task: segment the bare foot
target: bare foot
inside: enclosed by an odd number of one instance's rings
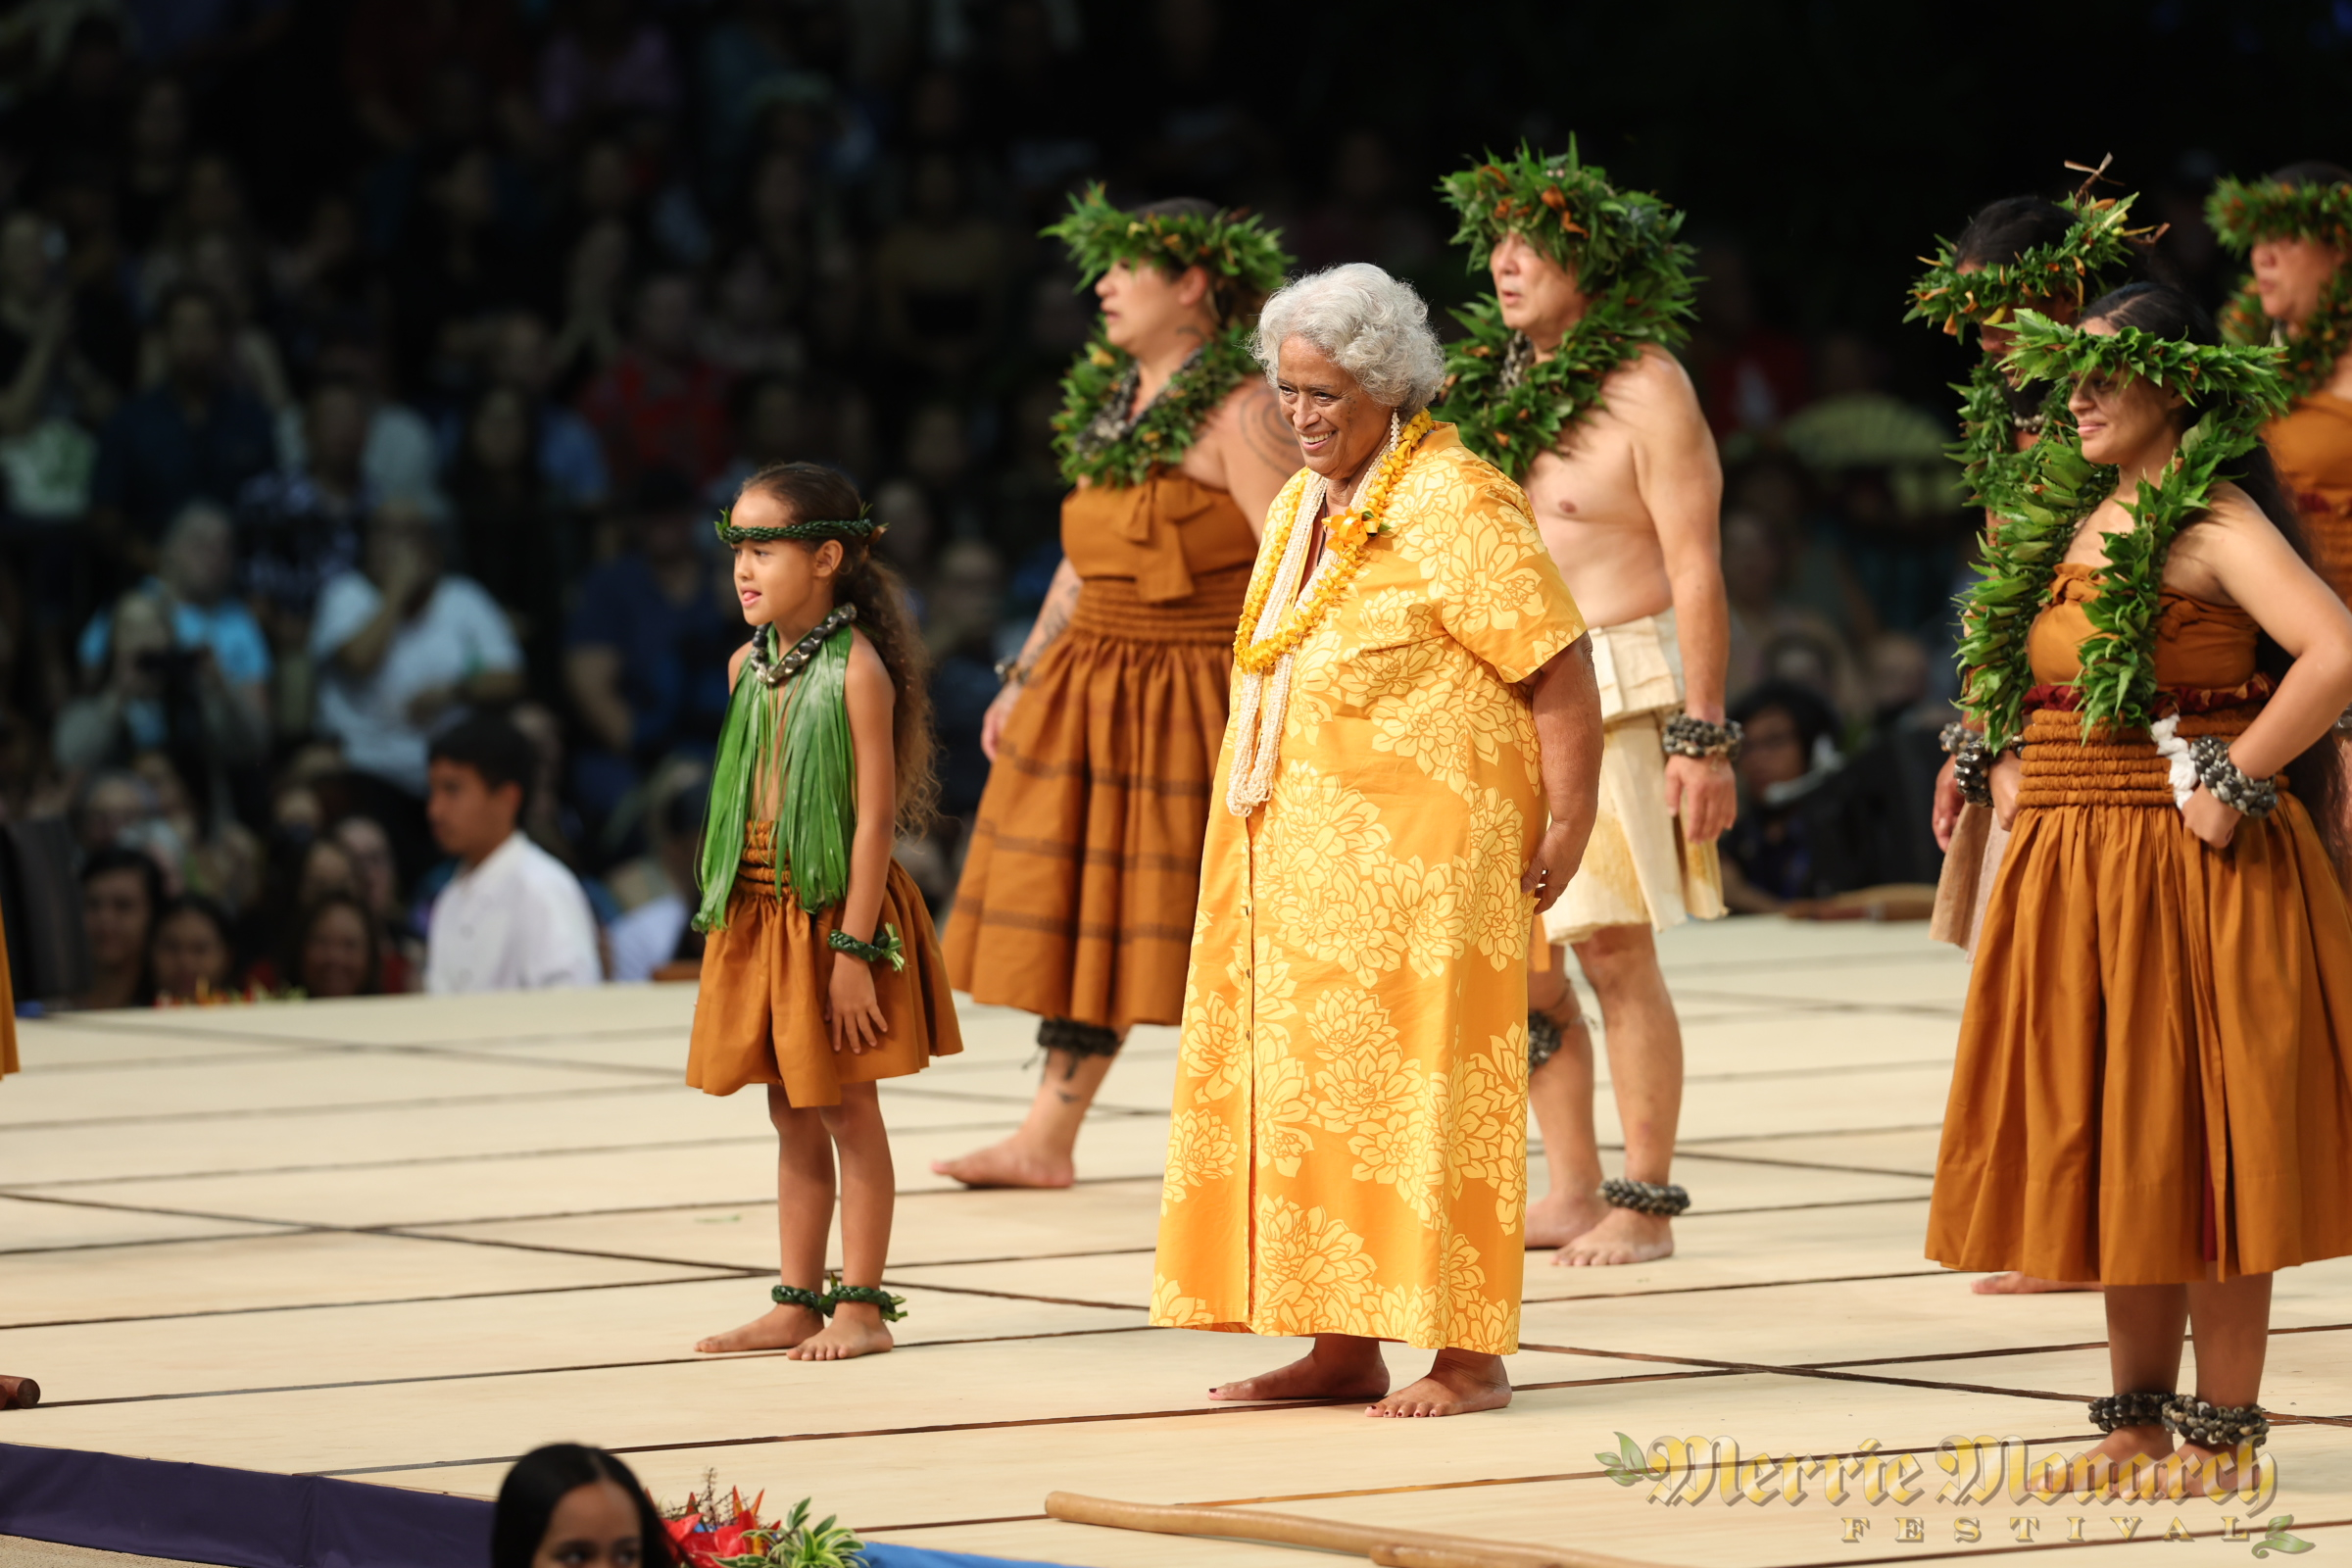
[[[896,1344],[877,1307],[869,1303],[844,1302],[836,1306],[831,1322],[788,1351],[789,1360],[840,1360],[889,1351]]]
[[[1598,1225],[1612,1210],[1594,1194],[1578,1194],[1556,1190],[1527,1204],[1524,1245],[1530,1250],[1560,1248]]]
[[[2104,1288],[2096,1283],[2074,1283],[2057,1281],[2011,1271],[1979,1279],[1971,1285],[1972,1293],[1982,1295],[2019,1295],[2092,1292],[2099,1292]]]
[[[2168,1485],[2173,1439],[2162,1427],[2135,1426],[2116,1429],[2073,1466],[2071,1477],[2076,1494],[2087,1497],[2132,1495],[2146,1488],[2150,1501]]]
[[[695,1348],[698,1352],[710,1353],[792,1348],[817,1333],[825,1321],[821,1314],[806,1306],[778,1304],[760,1317],[734,1330],[699,1341]]]
[[[1499,1356],[1452,1349],[1440,1350],[1428,1375],[1368,1407],[1365,1414],[1374,1417],[1418,1417],[1445,1416],[1504,1407],[1511,1401],[1512,1391]]]
[[[1387,1393],[1391,1379],[1375,1341],[1358,1342],[1368,1349],[1346,1354],[1327,1352],[1319,1347],[1306,1356],[1269,1373],[1212,1388],[1207,1396],[1216,1401],[1258,1401],[1303,1399],[1377,1399]]]
[[[2229,1449],[2215,1451],[2195,1443],[2183,1442],[2166,1466],[2166,1495],[2172,1497],[2226,1496],[2239,1486],[2242,1478],[2238,1468],[2238,1452]],[[2258,1456],[2250,1462],[2259,1464]]]
[[[1613,1206],[1599,1223],[1572,1240],[1553,1258],[1555,1266],[1610,1266],[1636,1264],[1672,1256],[1674,1244],[1670,1221],[1665,1217]]]
[[[956,1159],[931,1162],[931,1170],[974,1188],[1013,1188],[1057,1189],[1070,1187],[1074,1181],[1074,1163],[1068,1152],[1055,1152],[1036,1147],[1015,1136]]]

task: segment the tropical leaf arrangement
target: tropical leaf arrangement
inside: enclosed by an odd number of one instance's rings
[[[1081,272],[1081,288],[1090,285],[1121,262],[1180,271],[1197,265],[1244,283],[1259,294],[1270,292],[1280,285],[1290,262],[1279,241],[1279,230],[1267,230],[1258,217],[1243,211],[1220,210],[1210,214],[1142,214],[1111,206],[1100,182],[1071,197],[1070,211],[1058,221],[1040,230],[1041,236],[1061,239]]]
[[[2352,187],[2337,185],[2290,185],[2272,180],[2243,181],[2228,178],[2218,181],[2205,209],[2208,222],[2226,246],[2241,256],[2266,239],[2307,237],[2352,252]],[[2311,318],[2292,333],[2263,312],[2259,295],[2249,277],[2221,313],[2224,333],[2233,342],[2277,345],[2285,351],[2282,372],[2290,397],[2305,397],[2326,383],[2342,354],[2352,347],[2352,268],[2340,268],[2323,289]]]
[[[2132,229],[2128,221],[2134,195],[2094,198],[2085,189],[2059,203],[2076,217],[2075,224],[2060,241],[2023,251],[2014,261],[1962,271],[1954,241],[1939,238],[1936,256],[1921,259],[1929,269],[1912,284],[1905,320],[1926,319],[1936,322],[1948,334],[1961,337],[1968,326],[2006,325],[2020,310],[2063,307],[2072,315],[2106,288],[2106,275],[2128,263],[2133,242],[2151,236],[2151,229]]]
[[[810,1524],[811,1501],[805,1498],[780,1522],[760,1519],[764,1492],[746,1504],[735,1488],[720,1495],[714,1472],[707,1472],[703,1494],[690,1494],[682,1505],[663,1511],[673,1551],[683,1568],[856,1568],[866,1561],[863,1543],[832,1516]]]
[[[2153,382],[2204,409],[2185,433],[2160,486],[2141,480],[2126,509],[2134,526],[2107,536],[2100,593],[2085,609],[2095,634],[2082,645],[2079,703],[2084,735],[2101,725],[2139,729],[2153,720],[2157,695],[2153,644],[2164,564],[2180,528],[2206,509],[2230,466],[2259,442],[2259,428],[2286,405],[2278,350],[2260,347],[2190,344],[2125,327],[2110,334],[2090,334],[2025,309],[2016,315],[2017,344],[2002,365],[2023,382],[2136,377]],[[2117,470],[2088,462],[2076,439],[2046,434],[2030,452],[2027,471],[1993,514],[1976,585],[1961,602],[1964,630],[1958,657],[1967,675],[1963,702],[1996,751],[2014,743],[2022,729],[2024,697],[2034,684],[2026,640],[2080,524],[2116,488]]]
[[[1499,304],[1492,294],[1454,313],[1467,334],[1448,347],[1438,417],[1453,422],[1466,445],[1518,480],[1539,455],[1556,445],[1562,431],[1602,405],[1601,388],[1608,375],[1638,356],[1646,343],[1669,347],[1686,337],[1697,280],[1689,270],[1694,250],[1678,239],[1684,216],[1653,194],[1616,191],[1600,168],[1582,163],[1573,138],[1565,156],[1538,154],[1523,143],[1513,158],[1489,160],[1440,180],[1440,190],[1461,220],[1452,242],[1469,246],[1471,269],[1484,268],[1505,234],[1518,233],[1576,277],[1588,307],[1549,359],[1538,363],[1531,343],[1501,320]]]
[[[1064,480],[1117,486],[1142,485],[1155,470],[1179,464],[1205,421],[1244,377],[1259,372],[1251,349],[1254,321],[1233,321],[1221,328],[1166,384],[1138,418],[1128,418],[1140,372],[1133,359],[1098,335],[1077,357],[1062,381],[1063,407],[1054,419],[1054,447]]]

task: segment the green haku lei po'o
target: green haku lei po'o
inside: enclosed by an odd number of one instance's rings
[[[2085,607],[2094,633],[2082,644],[2079,706],[2084,735],[2101,726],[2142,729],[2155,717],[2154,640],[2165,562],[2180,528],[2207,509],[2226,468],[2258,444],[2261,425],[2286,406],[2277,349],[2190,344],[2125,327],[2104,335],[2063,325],[2027,309],[2016,314],[2017,343],[2002,365],[2024,382],[2054,379],[2072,385],[2087,377],[2146,379],[2206,408],[2184,434],[2159,485],[2139,480],[2133,501],[2123,505],[2133,526],[2106,536],[2099,595]],[[2117,470],[2088,462],[2077,437],[2055,438],[2047,431],[2030,452],[2031,466],[1992,519],[1977,585],[1962,599],[1964,705],[1996,750],[2014,743],[2023,728],[2023,699],[2034,683],[2027,646],[2032,624],[2047,601],[2051,581],[2082,522],[2116,488]]]
[[[1684,216],[1648,192],[1617,192],[1600,168],[1581,163],[1573,137],[1566,156],[1539,154],[1523,144],[1513,159],[1490,159],[1441,180],[1440,190],[1461,220],[1453,243],[1468,245],[1471,269],[1484,268],[1505,234],[1517,234],[1576,275],[1587,309],[1550,357],[1539,363],[1526,339],[1504,323],[1493,294],[1453,313],[1467,334],[1448,348],[1437,417],[1454,423],[1464,444],[1517,480],[1568,428],[1602,405],[1601,388],[1609,374],[1638,357],[1646,343],[1669,347],[1686,337],[1697,281],[1689,269],[1695,251],[1678,238]]]

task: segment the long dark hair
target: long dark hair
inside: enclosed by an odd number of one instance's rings
[[[905,587],[895,571],[874,557],[871,540],[841,540],[845,560],[834,584],[835,603],[855,605],[858,627],[882,660],[894,687],[894,745],[897,790],[897,828],[902,833],[917,833],[929,825],[936,811],[938,782],[928,691],[929,654],[908,611]],[[789,509],[796,519],[852,518],[865,510],[853,483],[835,469],[813,463],[790,462],[765,466],[744,481],[740,493],[764,492]]]
[[[2162,283],[2136,282],[2112,290],[2087,306],[2082,319],[2102,319],[2170,339],[2207,345],[2222,342],[2215,320],[2191,295]],[[2325,734],[2284,768],[2292,790],[2303,802],[2341,878],[2352,882],[2352,844],[2347,844],[2343,819],[2345,791],[2341,751],[2332,732]],[[2307,566],[2312,556],[2301,516],[2266,446],[2258,442],[2226,476],[2249,498]],[[2294,660],[2267,631],[2258,631],[2256,666],[2275,680],[2281,679]],[[2175,416],[2182,430],[2211,407],[2211,398],[2191,398]],[[2184,519],[2182,532],[2207,519],[2208,514]]]
[[[326,914],[339,907],[354,910],[362,922],[367,948],[366,971],[359,996],[382,995],[383,957],[387,940],[379,920],[366,900],[353,892],[331,889],[309,903],[293,925],[280,961],[283,983],[309,989],[309,978],[305,965],[308,946],[313,933]]]
[[[1991,202],[1973,215],[1954,245],[1955,260],[1988,267],[2011,264],[2029,249],[2059,243],[2073,227],[2076,216],[2058,204],[2036,196],[2012,196]]]
[[[630,1468],[611,1452],[575,1444],[556,1444],[537,1448],[517,1461],[505,1478],[496,1500],[491,1540],[490,1568],[529,1568],[547,1534],[554,1511],[564,1496],[580,1487],[611,1481],[631,1496],[640,1520],[642,1563],[648,1568],[668,1568],[673,1560],[663,1520]]]

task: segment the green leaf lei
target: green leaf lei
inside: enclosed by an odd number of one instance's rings
[[[1156,468],[1176,466],[1197,438],[1201,425],[1245,376],[1260,372],[1250,346],[1255,323],[1236,320],[1223,327],[1175,373],[1138,417],[1129,418],[1140,370],[1134,360],[1098,335],[1074,361],[1063,381],[1063,409],[1054,417],[1054,446],[1064,479],[1073,485],[1083,478],[1100,485],[1132,486],[1143,484]]]
[[[2218,182],[2206,206],[2207,220],[2225,245],[2241,256],[2262,240],[2304,235],[2352,252],[2352,187],[2337,185],[2287,185],[2272,180],[2246,181],[2225,178]],[[2258,292],[2249,278],[2224,310],[2221,322],[2224,334],[2235,343],[2270,343],[2285,350],[2283,373],[2290,398],[2303,398],[2327,383],[2338,360],[2352,345],[2352,268],[2341,268],[2323,289],[2311,318],[2294,332],[2263,313]]]
[[[2153,645],[2165,562],[2180,527],[2207,510],[2225,468],[2258,444],[2260,427],[2285,406],[2277,349],[2198,345],[2159,338],[2133,327],[2093,335],[2023,309],[2016,313],[2017,344],[2003,364],[2024,381],[2055,380],[2070,386],[2085,377],[2139,377],[2207,407],[2185,433],[2160,486],[2139,480],[2134,501],[2124,506],[2134,526],[2105,537],[2100,595],[2085,607],[2094,634],[2082,649],[2079,704],[2084,735],[2102,724],[2132,730],[2151,723],[2158,695]],[[2116,488],[2117,470],[2088,462],[2076,436],[2046,434],[2030,452],[2030,471],[2003,500],[1988,533],[1979,582],[1961,602],[1964,628],[1958,656],[1965,675],[1964,704],[1996,751],[2014,743],[2023,729],[2023,700],[2034,683],[2027,647],[2032,625],[2047,602],[2051,581],[2082,522]]]
[[[1582,164],[1573,138],[1566,156],[1538,155],[1523,143],[1512,160],[1489,160],[1442,179],[1439,189],[1461,219],[1453,243],[1469,245],[1471,270],[1485,267],[1504,234],[1518,233],[1578,277],[1588,308],[1548,360],[1538,363],[1530,340],[1504,324],[1493,294],[1453,313],[1468,334],[1449,347],[1438,417],[1454,423],[1464,443],[1517,480],[1571,425],[1601,405],[1605,377],[1638,356],[1646,342],[1669,347],[1686,336],[1696,281],[1689,270],[1693,249],[1678,239],[1684,216],[1652,194],[1615,191],[1600,167]]]
[[[2076,215],[2076,223],[2058,242],[2023,251],[2015,260],[1962,272],[1954,242],[1940,238],[1936,256],[1922,259],[1929,268],[1910,287],[1911,306],[1903,318],[1936,320],[1948,335],[1963,336],[1965,326],[2001,325],[2020,310],[2063,303],[2077,312],[2104,288],[2103,275],[2127,263],[2132,242],[2149,232],[2128,226],[2133,195],[2098,199],[2079,191],[2058,204]]]
[[[1212,214],[1136,214],[1110,206],[1100,183],[1071,199],[1070,211],[1061,220],[1039,231],[1043,237],[1062,239],[1081,273],[1080,288],[1088,287],[1118,264],[1145,265],[1181,271],[1195,266],[1242,282],[1260,295],[1280,286],[1291,260],[1279,244],[1279,231],[1265,229],[1257,216],[1223,209]]]

